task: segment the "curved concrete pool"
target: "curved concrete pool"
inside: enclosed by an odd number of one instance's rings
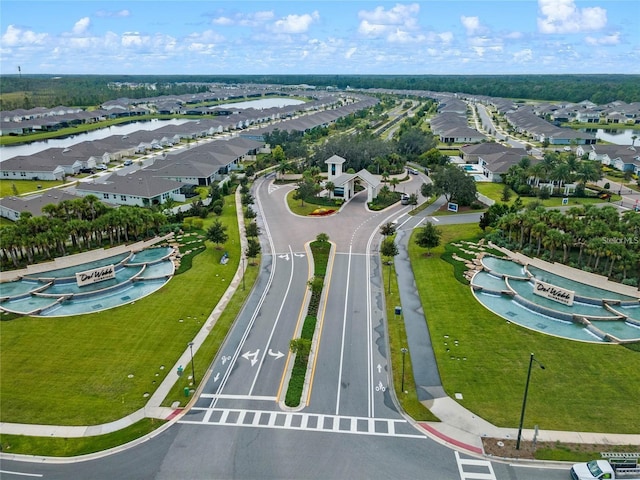
[[[532,265],[523,265],[513,260],[486,255],[481,260],[483,269],[475,273],[470,282],[475,298],[488,309],[515,324],[544,333],[578,341],[623,343],[640,341],[640,298],[609,290],[568,278]]]
[[[91,313],[115,307],[138,300],[156,291],[169,281],[176,269],[171,258],[175,250],[171,247],[152,247],[135,253],[130,252],[55,270],[51,270],[25,276],[15,281],[2,283],[0,292],[0,310],[24,315],[48,317],[64,316]],[[98,270],[102,268],[112,270],[112,277],[105,280],[84,284],[77,280],[76,274]]]

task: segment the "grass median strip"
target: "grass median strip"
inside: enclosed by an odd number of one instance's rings
[[[311,288],[312,292],[306,316],[303,325],[300,338],[292,341],[293,345],[297,352],[285,398],[285,404],[290,407],[299,406],[307,370],[309,352],[306,346],[310,349],[317,323],[317,315],[324,284],[324,279],[331,247],[331,243],[327,240],[318,240],[311,242],[310,246],[314,262],[314,277],[311,283]]]

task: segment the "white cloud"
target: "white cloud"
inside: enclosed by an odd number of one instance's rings
[[[121,18],[130,16],[130,11],[125,9],[117,11],[111,11],[103,10],[97,11],[95,15],[98,17],[102,17],[106,18],[113,17],[119,17]]]
[[[467,35],[474,35],[479,32],[480,28],[480,22],[478,16],[471,17],[461,16],[461,22],[466,30]]]
[[[82,35],[87,32],[91,22],[89,17],[83,17],[75,23],[73,29],[72,28],[72,33],[76,35]]]
[[[598,38],[590,36],[587,36],[585,40],[588,45],[596,46],[600,46],[605,45],[605,46],[618,45],[620,42],[620,32],[615,33],[610,35],[603,36]]]
[[[519,63],[527,63],[533,60],[533,53],[531,49],[523,49],[513,54],[513,61]]]
[[[576,33],[599,30],[606,26],[607,22],[607,14],[606,10],[600,7],[587,7],[580,9],[575,5],[575,0],[538,0],[539,10],[542,16],[537,19],[539,31],[544,34],[567,33]]]
[[[298,34],[307,32],[313,22],[319,21],[319,12],[315,11],[311,14],[296,15],[292,14],[287,16],[274,22],[270,29],[272,31],[276,33],[287,34]]]
[[[148,41],[148,37],[141,36],[139,32],[124,32],[121,38],[121,42],[122,46],[127,47],[138,47],[144,45]]]
[[[408,5],[404,5],[398,4],[388,10],[380,6],[372,11],[367,11],[363,10],[359,11],[358,16],[361,20],[358,30],[359,33],[367,37],[386,37],[389,41],[398,42],[418,41],[424,40],[424,36],[415,33],[418,29],[416,18],[420,10],[420,5],[416,3]]]
[[[238,13],[232,16],[221,16],[213,19],[212,23],[216,25],[225,26],[232,26],[255,27],[261,26],[272,20],[275,16],[273,11],[257,11],[259,12],[243,13]]]
[[[354,54],[357,50],[357,48],[355,47],[351,47],[353,48],[348,49],[344,56],[345,59],[350,59]]]
[[[218,25],[223,26],[227,26],[232,25],[236,22],[232,19],[228,17],[221,16],[223,17],[219,17],[212,20],[212,23]]]
[[[46,33],[39,33],[39,34],[29,30],[23,30],[13,25],[9,25],[6,31],[1,38],[2,47],[30,46],[31,45],[42,45],[46,43],[48,36]]]

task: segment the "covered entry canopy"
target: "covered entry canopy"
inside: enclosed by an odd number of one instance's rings
[[[377,195],[381,183],[379,179],[364,169],[352,174],[342,172],[342,166],[346,160],[340,156],[334,155],[324,162],[328,165],[328,176],[327,181],[333,183],[335,188],[331,193],[331,198],[344,198],[345,201],[349,201],[355,193],[355,182],[359,180],[363,181],[367,187],[367,202],[371,202]]]

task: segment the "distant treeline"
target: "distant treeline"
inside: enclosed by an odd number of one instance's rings
[[[311,85],[319,88],[332,87],[343,89],[348,87],[357,89],[378,88],[404,90],[424,90],[462,93],[519,99],[526,99],[576,103],[585,100],[598,104],[604,104],[617,100],[627,102],[640,102],[640,75],[616,75],[609,75],[413,75],[226,75],[222,76],[196,75],[132,75],[93,76],[5,75],[0,77],[0,110],[12,110],[18,108],[32,108],[36,106],[52,107],[60,105],[71,106],[92,106],[119,97],[138,98],[165,95],[176,95],[206,91],[208,83],[243,84]],[[115,83],[122,84],[119,89],[110,88]]]

